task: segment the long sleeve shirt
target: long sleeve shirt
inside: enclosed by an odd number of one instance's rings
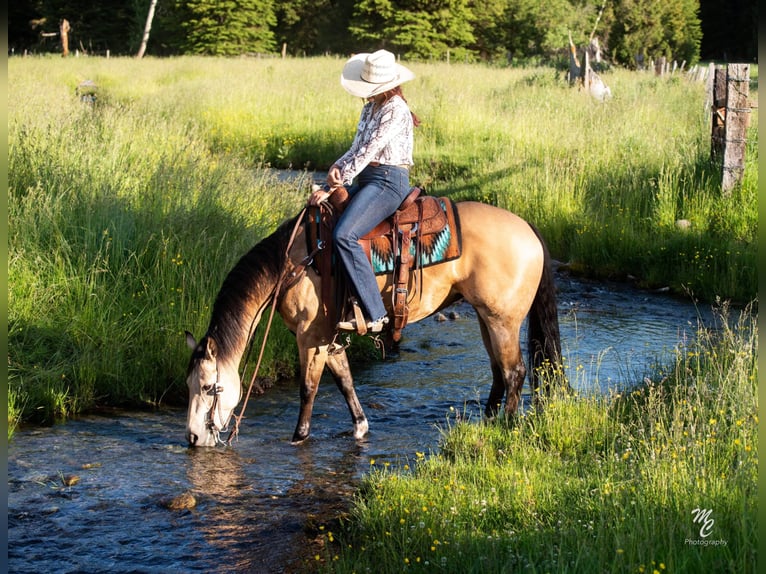
[[[373,162],[385,165],[413,165],[413,120],[407,103],[400,97],[394,96],[383,103],[380,107],[376,108],[373,102],[366,103],[362,110],[355,136],[349,150],[334,163],[339,167],[343,183],[347,185],[368,165]]]

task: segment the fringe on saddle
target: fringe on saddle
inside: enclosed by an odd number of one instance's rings
[[[414,187],[398,210],[359,241],[366,253],[376,275],[390,275],[392,288],[393,338],[395,342],[401,340],[401,332],[408,322],[410,294],[409,287],[411,272],[416,272],[413,283],[416,292],[422,289],[422,268],[459,258],[462,250],[458,215],[453,202],[449,198],[428,196],[418,187]],[[350,291],[345,276],[334,263],[332,235],[334,227],[348,200],[348,194],[343,187],[332,192],[328,202],[319,207],[310,207],[306,214],[307,248],[309,253],[317,251],[313,266],[322,279],[321,298],[327,314],[340,321],[346,314]]]

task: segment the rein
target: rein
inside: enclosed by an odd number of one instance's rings
[[[230,446],[234,438],[238,436],[240,423],[244,415],[248,401],[252,392],[255,381],[261,365],[268,337],[275,313],[280,301],[281,292],[286,283],[286,287],[290,287],[302,277],[307,266],[311,264],[316,253],[325,246],[319,245],[313,252],[309,254],[288,274],[286,264],[280,273],[274,289],[264,303],[262,308],[271,303],[271,309],[264,333],[256,365],[250,381],[240,413],[235,419],[234,425],[225,444]],[[297,218],[285,251],[285,262],[289,261],[289,254],[292,248],[299,229],[303,221],[306,210],[305,206]],[[254,329],[251,324],[250,346],[248,356],[252,353]],[[260,311],[254,315],[253,324],[260,315]],[[243,378],[247,367],[247,360],[242,371]]]

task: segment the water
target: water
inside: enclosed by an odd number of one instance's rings
[[[407,327],[398,355],[355,370],[357,392],[369,418],[370,434],[364,442],[353,441],[347,407],[329,377],[322,382],[314,411],[311,440],[297,448],[289,443],[298,416],[298,383],[280,383],[252,400],[234,449],[187,449],[184,443],[185,410],[89,416],[49,428],[21,429],[9,444],[8,475],[9,572],[300,572],[303,558],[314,554],[309,543],[323,520],[344,508],[359,479],[371,465],[404,465],[437,448],[440,434],[456,416],[479,416],[492,381],[473,310],[464,304],[452,308],[458,317],[441,323],[431,318]],[[561,275],[557,278],[562,341],[572,383],[582,392],[605,392],[639,382],[654,364],[669,362],[671,351],[694,337],[699,313],[693,305],[661,295],[637,291],[624,286],[590,283]],[[188,491],[197,498],[194,509],[168,510],[165,502]],[[78,476],[78,483],[64,487],[64,478]]]

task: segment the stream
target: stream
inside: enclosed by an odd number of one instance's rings
[[[374,464],[404,465],[414,463],[418,453],[437,451],[441,434],[457,416],[480,418],[492,378],[472,307],[459,303],[444,312],[446,320],[427,319],[406,327],[398,354],[354,369],[357,391],[370,423],[369,437],[355,442],[346,405],[328,374],[323,380],[315,405],[311,438],[300,447],[289,444],[298,414],[298,384],[294,381],[280,382],[250,401],[238,440],[232,448],[188,449],[184,440],[185,410],[164,409],[153,412],[124,412],[85,416],[56,426],[20,428],[8,446],[8,572],[257,572],[298,572],[317,526],[346,507],[362,475]],[[559,314],[563,351],[571,384],[581,392],[607,393],[637,384],[658,365],[671,363],[673,350],[689,343],[696,336],[698,320],[709,321],[710,310],[660,293],[648,293],[626,285],[587,281],[557,272]],[[168,509],[168,501],[188,492],[197,500],[195,507],[178,510]],[[524,384],[523,409],[530,404],[528,384]]]

